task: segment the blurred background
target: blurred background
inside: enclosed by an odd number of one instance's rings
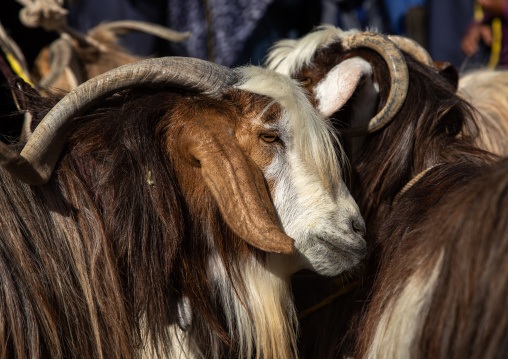
[[[172,44],[145,34],[131,34],[122,39],[124,45],[136,54],[162,56],[173,55],[190,56],[212,60],[227,66],[241,65],[248,62],[257,64],[261,62],[269,46],[279,39],[300,37],[322,23],[335,25],[344,29],[376,29],[380,32],[410,36],[427,48],[432,57],[438,60],[451,62],[459,68],[468,57],[461,49],[460,42],[474,18],[475,1],[469,0],[176,0],[69,0],[63,3],[68,10],[68,22],[70,26],[85,32],[102,22],[129,19],[148,21],[181,31],[191,31],[192,35],[186,43]],[[29,62],[48,41],[57,36],[39,28],[31,29],[24,27],[19,20],[19,12],[22,6],[14,0],[4,0],[0,6],[0,21],[22,48]]]
[[[508,36],[501,36],[507,29],[507,0],[284,0],[69,0],[62,2],[67,11],[67,22],[69,27],[85,32],[102,22],[129,19],[147,21],[180,31],[191,31],[190,37],[184,42],[170,42],[142,33],[131,34],[121,37],[121,45],[134,54],[142,56],[190,56],[209,60],[230,67],[249,63],[257,65],[262,63],[268,50],[277,40],[302,36],[320,24],[332,24],[345,30],[353,28],[364,30],[374,29],[382,33],[403,35],[413,38],[426,48],[434,60],[451,62],[460,72],[479,67],[503,67],[508,61],[508,46],[502,46]],[[34,60],[41,49],[59,36],[57,32],[47,31],[40,27],[28,28],[21,23],[19,15],[23,3],[33,3],[38,0],[3,0],[0,6],[0,21],[8,34],[21,47],[29,67],[33,66]],[[3,134],[17,131],[17,119],[4,117],[1,124]],[[2,96],[0,104],[3,113],[9,113],[12,105],[7,96]]]

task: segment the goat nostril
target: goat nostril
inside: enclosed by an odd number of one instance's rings
[[[361,218],[354,218],[352,221],[352,227],[353,231],[362,236],[364,236],[366,233],[366,228],[364,220]]]

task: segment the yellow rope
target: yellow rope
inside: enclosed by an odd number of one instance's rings
[[[27,75],[23,70],[22,67],[12,54],[6,52],[5,54],[7,60],[13,71],[27,83],[33,86]]]
[[[475,1],[474,8],[474,16],[475,22],[479,23],[482,22],[484,15],[483,10],[480,4],[476,2]]]
[[[501,53],[502,39],[502,20],[499,18],[494,18],[491,24],[492,36],[492,40],[491,51],[489,61],[487,65],[488,68],[493,69],[496,67],[499,62],[500,57]],[[477,23],[481,23],[484,17],[484,13],[482,7],[475,1],[474,8],[474,18]]]
[[[502,39],[502,22],[500,18],[494,18],[491,25],[492,31],[492,38],[491,53],[489,61],[487,65],[488,68],[493,69],[496,67],[499,62],[500,57],[501,53]]]

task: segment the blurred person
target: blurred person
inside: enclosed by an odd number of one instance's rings
[[[472,56],[480,52],[484,45],[488,50],[488,62],[483,64],[490,68],[502,67],[503,68],[508,68],[508,0],[477,0],[475,6],[475,15],[474,19],[469,26],[461,42],[461,48],[467,56]]]

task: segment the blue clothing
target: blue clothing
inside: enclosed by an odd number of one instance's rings
[[[364,30],[369,30],[373,29],[382,33],[392,32],[387,27],[382,0],[323,0],[321,22],[327,24],[331,24],[345,30],[355,29]]]
[[[254,1],[242,0],[233,1],[229,0],[208,0],[209,13],[208,17],[211,21],[211,33],[213,37],[213,58],[216,63],[231,67],[243,49],[245,43],[253,32],[258,22],[265,15],[268,5],[274,0],[258,0]],[[167,23],[172,29],[180,31],[191,31],[192,35],[186,42],[178,44],[171,44],[171,48],[177,48],[184,51],[186,56],[206,59],[211,57],[207,50],[210,46],[207,42],[207,18],[203,0],[168,0],[168,19]]]
[[[390,33],[394,34],[401,35],[406,33],[405,16],[409,9],[413,7],[422,6],[427,6],[427,0],[384,0],[384,3],[390,28],[391,29]]]
[[[428,50],[432,58],[439,61],[446,61],[451,63],[460,69],[466,57],[460,46],[461,41],[473,16],[473,0],[428,0]]]
[[[260,19],[264,16],[269,5],[274,0],[258,0],[254,1],[244,0],[142,0],[82,0],[70,5],[69,24],[82,31],[87,31],[101,22],[128,19],[152,22],[181,32],[192,31],[189,39],[181,43],[166,43],[162,46],[161,41],[148,34],[132,34],[122,38],[122,43],[134,53],[146,56],[150,55],[163,56],[170,55],[187,56],[210,60],[207,26],[207,19],[211,19],[211,33],[213,37],[213,61],[226,66],[232,66],[244,47],[245,43],[253,32]],[[209,8],[209,13],[205,13],[205,3]]]
[[[166,0],[76,0],[78,1],[67,2],[69,11],[68,22],[70,26],[79,30],[85,32],[103,22],[129,19],[130,20],[146,21],[162,25],[166,23]],[[122,36],[122,44],[136,55],[145,56],[157,55],[162,56],[158,50],[159,40],[153,36],[141,33],[135,33]]]

